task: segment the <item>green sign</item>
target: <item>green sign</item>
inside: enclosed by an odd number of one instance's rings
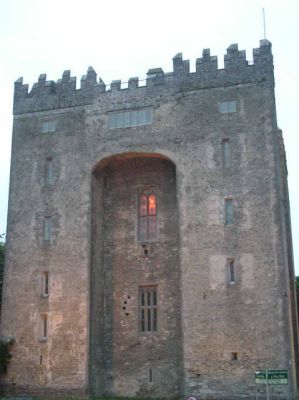
[[[286,370],[256,370],[255,375],[255,383],[258,384],[281,385],[287,385],[288,383],[288,371]]]
[[[268,370],[268,381],[269,385],[287,385],[288,383],[288,371],[286,370]]]
[[[267,384],[267,371],[265,370],[257,370],[255,373],[255,380],[256,384]]]

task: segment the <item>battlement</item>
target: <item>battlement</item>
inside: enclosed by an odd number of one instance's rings
[[[190,74],[189,60],[183,60],[182,53],[178,53],[173,59],[173,72],[165,73],[162,68],[148,69],[146,80],[146,85],[139,85],[139,77],[134,77],[129,79],[127,87],[123,90],[121,80],[113,80],[108,86],[100,77],[97,81],[97,74],[92,67],[88,68],[87,74],[82,76],[80,88],[76,89],[76,77],[71,77],[70,70],[64,71],[61,79],[56,82],[46,80],[46,74],[41,74],[29,93],[27,84],[23,84],[23,78],[19,78],[15,83],[14,100],[14,114],[21,114],[31,112],[78,106],[91,104],[97,96],[113,94],[120,91],[151,90],[162,85],[175,91],[194,90],[258,82],[268,85],[274,85],[273,68],[273,60],[271,48],[271,43],[267,40],[261,40],[259,48],[253,49],[253,65],[248,64],[245,50],[239,50],[237,44],[230,45],[224,57],[224,68],[219,70],[217,56],[210,56],[210,49],[204,49],[201,58],[196,59],[196,72]]]

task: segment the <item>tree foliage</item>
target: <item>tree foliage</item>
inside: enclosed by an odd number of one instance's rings
[[[13,342],[12,340],[6,341],[0,340],[0,375],[7,372],[7,368],[9,361],[11,357],[10,350],[10,348]],[[2,296],[3,274],[4,270],[5,248],[4,238],[5,234],[0,234],[0,311],[1,313]]]
[[[4,342],[0,340],[0,374],[8,372],[7,371],[7,369],[9,361],[11,357],[10,350],[11,343],[9,342]]]
[[[3,276],[4,268],[5,250],[5,244],[2,240],[4,239],[4,234],[1,234],[0,237],[0,311],[1,313],[2,295]]]

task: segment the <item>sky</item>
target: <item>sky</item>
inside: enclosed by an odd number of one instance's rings
[[[183,0],[84,0],[0,0],[0,192],[0,234],[6,232],[6,225],[9,179],[12,121],[13,82],[22,76],[31,89],[41,73],[47,73],[47,79],[57,81],[65,70],[71,69],[72,76],[77,76],[77,83],[91,65],[107,85],[116,78],[126,82],[131,77],[145,78],[148,68],[162,67],[165,72],[172,72],[172,56],[182,51],[184,59],[190,59],[191,72],[195,70],[195,59],[200,57],[204,48],[211,48],[211,55],[217,55],[219,68],[223,66],[223,57],[229,44],[238,43],[241,50],[246,50],[248,60],[252,60],[252,49],[258,47],[260,39],[264,39],[263,10],[265,8],[266,38],[272,42],[275,68],[277,115],[279,127],[283,130],[287,156],[296,275],[299,275],[299,206],[299,188],[297,174],[299,167],[299,136],[298,132],[299,122],[298,100],[299,96],[299,45],[299,0]]]

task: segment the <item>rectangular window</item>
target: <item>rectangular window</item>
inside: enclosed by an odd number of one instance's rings
[[[231,113],[235,113],[236,111],[236,102],[235,100],[233,101],[219,102],[218,105],[218,109],[220,113],[224,114]]]
[[[49,294],[49,273],[48,271],[44,271],[42,274],[42,296],[47,297]]]
[[[46,183],[48,184],[52,184],[53,182],[53,159],[51,158],[47,158],[46,161]]]
[[[141,332],[153,332],[157,331],[157,287],[152,286],[150,287],[143,287],[139,288],[139,307],[140,311],[139,324],[139,328]]]
[[[228,260],[228,277],[229,283],[234,283],[236,282],[235,269],[235,265],[234,260],[230,260],[232,259]]]
[[[43,339],[47,339],[48,335],[48,318],[47,314],[41,314],[41,338]]]
[[[226,168],[230,166],[230,143],[229,139],[223,139],[222,142],[222,157],[223,167]]]
[[[109,129],[119,128],[123,128],[133,126],[137,126],[144,125],[152,123],[153,116],[152,107],[149,107],[136,110],[124,111],[116,112],[112,112],[108,114],[108,125]]]
[[[45,121],[47,122],[43,122],[42,127],[42,128],[41,132],[44,133],[52,133],[56,131],[56,121]]]
[[[51,242],[52,238],[52,221],[51,217],[46,217],[44,220],[44,240],[47,242]]]
[[[225,225],[229,225],[233,224],[233,200],[231,199],[225,199]]]

